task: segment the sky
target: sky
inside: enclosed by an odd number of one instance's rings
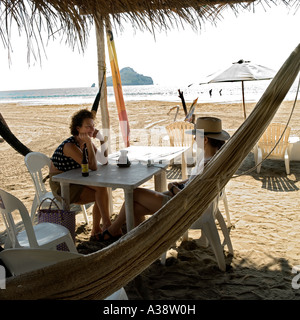
[[[223,11],[223,17],[214,25],[209,22],[205,23],[200,31],[194,32],[190,26],[161,33],[156,32],[155,37],[148,32],[136,31],[127,24],[124,31],[114,32],[115,44],[120,68],[131,67],[137,72],[147,76],[151,76],[155,84],[170,86],[175,85],[188,85],[192,83],[198,83],[200,79],[237,61],[242,59],[277,70],[284,62],[299,43],[300,17],[300,8],[296,13],[294,8],[290,12],[284,5],[272,6],[264,10],[262,6],[257,5],[254,12],[250,11],[239,13],[236,17],[232,10]],[[46,47],[46,56],[42,55],[41,61],[36,61],[32,58],[29,66],[27,60],[27,51],[25,35],[12,34],[13,52],[9,66],[7,51],[0,41],[0,91],[56,88],[89,87],[94,83],[98,84],[97,73],[97,55],[95,29],[91,29],[88,45],[84,53],[72,48],[58,40],[50,41]],[[106,51],[107,68],[109,76],[110,68],[108,54]]]

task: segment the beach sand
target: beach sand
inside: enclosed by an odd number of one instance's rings
[[[300,198],[300,161],[291,161],[291,175],[286,175],[283,161],[266,160],[263,164],[260,175],[253,171],[231,179],[227,185],[226,189],[232,226],[229,230],[234,250],[234,256],[230,256],[225,246],[227,272],[222,272],[218,269],[214,255],[210,247],[204,249],[198,241],[201,232],[197,230],[189,232],[189,242],[179,242],[169,251],[166,266],[161,265],[158,260],[125,286],[129,299],[193,299],[300,299],[300,285],[296,282],[296,289],[292,285],[292,281],[296,274],[291,273],[294,266],[300,265],[299,245],[300,233],[300,218],[299,214]],[[53,106],[23,106],[11,104],[0,106],[0,111],[12,132],[31,150],[42,152],[50,156],[61,141],[69,135],[68,125],[72,114],[82,107],[77,105]],[[175,110],[168,115],[170,108],[181,103],[151,101],[126,102],[131,131],[131,145],[153,144],[153,138],[157,132],[173,121]],[[24,158],[5,142],[0,142],[1,158],[0,168],[1,178],[1,188],[13,194],[23,201],[29,212],[34,195],[34,189],[32,181],[24,163]],[[222,119],[224,128],[232,135],[243,122],[243,113],[241,104],[206,104],[197,104],[196,116],[216,116]],[[82,214],[76,216],[77,222],[76,244],[79,252],[86,253],[98,250],[105,245],[89,242],[91,226],[85,226]],[[286,123],[292,108],[292,102],[283,102],[273,121]],[[290,124],[292,130],[291,135],[300,136],[300,112],[299,103],[293,115]],[[113,194],[114,210],[113,217],[117,214],[124,199],[122,190],[114,190]],[[118,131],[118,119],[115,104],[111,103],[109,107],[111,127],[114,132]],[[252,151],[241,165],[237,173],[245,172],[255,165]],[[112,139],[112,151],[123,147],[122,143]],[[253,108],[255,103],[246,105],[248,115]],[[153,181],[149,181],[142,186],[153,188]],[[181,107],[177,120],[183,119],[183,111]],[[170,174],[175,170],[170,167],[168,178],[177,178]],[[3,220],[0,218],[0,231],[4,230]],[[223,205],[220,201],[220,210],[225,215]],[[96,121],[100,123],[100,112]]]

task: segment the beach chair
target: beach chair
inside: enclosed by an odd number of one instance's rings
[[[54,198],[54,197],[51,191],[47,191],[45,184],[45,180],[44,178],[45,174],[43,174],[43,168],[46,168],[47,173],[49,172],[51,161],[49,157],[42,153],[38,152],[29,152],[25,157],[25,164],[30,174],[34,184],[35,190],[35,196],[32,204],[31,211],[31,218],[33,222],[36,212],[39,206],[44,199],[49,198]],[[89,221],[87,214],[86,207],[92,204],[86,205],[80,205],[72,204],[70,210],[78,212],[82,211],[84,216],[85,221],[88,225]],[[43,205],[49,205],[49,200],[44,200]]]
[[[225,214],[226,214],[227,223],[227,227],[231,227],[232,226],[229,210],[228,202],[226,193],[225,188],[225,186],[220,193],[219,200],[222,200],[224,205]]]
[[[0,258],[3,262],[6,267],[13,276],[17,276],[25,273],[41,269],[45,267],[50,266],[63,261],[72,260],[85,256],[81,254],[73,252],[59,251],[43,249],[36,249],[30,248],[26,249],[22,248],[15,248],[13,249],[6,249],[0,252]],[[128,300],[128,297],[124,288],[123,287],[104,299],[106,300]]]
[[[289,137],[291,128],[286,126],[285,124],[277,123],[271,123],[263,134],[254,148],[254,154],[255,164],[259,166],[257,166],[257,173],[260,173],[261,167],[260,163],[270,152],[272,153],[268,156],[268,159],[284,160],[285,164],[286,174],[290,174],[290,161],[288,145],[289,145]],[[270,151],[274,148],[272,152]]]
[[[193,130],[194,128],[194,124],[188,122],[182,121],[180,122],[175,122],[167,126],[166,129],[168,133],[170,141],[170,145],[173,146],[191,146],[191,148],[190,152],[194,152],[192,147],[194,143],[194,136],[189,133],[188,135],[187,130]],[[230,227],[231,225],[231,221],[229,211],[228,202],[225,190],[225,188],[224,187],[220,194],[220,198],[223,202],[226,215],[227,222],[227,226]]]
[[[76,252],[72,252],[52,250],[45,249],[27,248],[9,248],[11,249],[6,249],[0,252],[0,258],[3,262],[12,275],[16,276],[24,273],[37,270],[54,264],[62,261],[79,258],[83,255]]]
[[[166,126],[166,129],[169,136],[170,142],[170,146],[187,146],[189,147],[193,145],[194,141],[194,137],[190,134],[186,134],[186,130],[193,130],[194,128],[194,124],[187,122],[183,121],[179,121],[170,124]]]
[[[189,134],[186,133],[187,130],[193,130],[194,128],[194,124],[187,122],[183,121],[179,121],[170,124],[166,126],[166,131],[167,131],[170,144],[170,146],[179,147],[189,147],[189,148],[185,153],[183,157],[180,157],[181,161],[185,162],[183,166],[182,167],[182,179],[186,179],[187,177],[187,172],[186,163],[189,164],[194,164],[194,151],[193,149],[194,139],[193,135]],[[175,160],[175,164],[176,162],[176,157]]]
[[[222,215],[219,210],[218,205],[219,197],[216,197],[210,204],[198,220],[197,220],[191,225],[189,229],[201,229],[202,232],[201,237],[201,242],[206,246],[211,245],[217,261],[220,271],[226,271],[226,266],[224,254],[223,249],[223,245],[226,245],[227,245],[229,253],[233,255],[233,248],[229,233],[226,224]],[[218,230],[216,224],[216,219],[220,226],[221,230],[223,234],[224,240],[222,245]],[[161,257],[161,263],[165,265],[166,257],[166,252]],[[183,236],[183,241],[188,240],[188,229]]]
[[[56,246],[65,242],[70,252],[77,252],[76,248],[71,235],[68,229],[60,225],[51,223],[41,223],[34,225],[24,204],[17,198],[11,194],[5,191],[0,189],[0,211],[3,217],[7,231],[7,235],[4,248],[18,248],[22,247],[33,248],[43,248],[56,250]],[[16,217],[15,213],[20,213],[22,224],[24,230],[19,232],[14,217]]]

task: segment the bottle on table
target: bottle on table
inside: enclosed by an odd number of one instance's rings
[[[81,165],[82,171],[82,176],[86,177],[89,176],[89,170],[87,154],[87,148],[85,143],[83,150],[83,153]]]

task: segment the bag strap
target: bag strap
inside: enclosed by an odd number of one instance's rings
[[[59,206],[58,205],[55,201],[54,198],[50,198],[48,197],[44,199],[43,199],[40,204],[38,209],[39,211],[42,205],[46,200],[50,200],[49,209],[50,211],[51,209],[51,207],[53,203],[55,204],[58,210],[60,210]]]

